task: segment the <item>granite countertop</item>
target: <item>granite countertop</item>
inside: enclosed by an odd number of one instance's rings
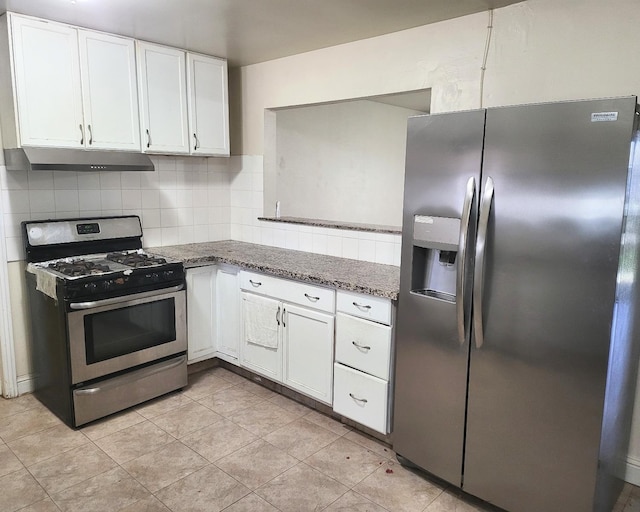
[[[288,278],[391,299],[397,301],[399,289],[400,267],[360,261],[293,250],[235,241],[208,242],[150,248],[150,252],[168,258],[182,261],[186,268],[218,263],[224,263],[284,278]]]

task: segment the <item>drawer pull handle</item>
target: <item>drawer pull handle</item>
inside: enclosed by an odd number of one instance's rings
[[[362,309],[367,310],[371,309],[371,306],[369,305],[364,304],[360,304],[354,301],[353,304],[356,307]]]
[[[263,284],[260,282],[251,280],[250,278],[249,281],[250,282],[252,286],[257,287],[261,286]]]
[[[320,297],[312,296],[308,295],[310,294],[305,293],[304,296],[309,300],[313,302],[318,302],[316,301],[320,300]]]
[[[352,344],[357,348],[365,351],[369,351],[371,348],[370,346],[362,345],[356,342],[357,341],[352,341]]]
[[[364,398],[360,398],[356,396],[352,393],[349,393],[349,395],[353,400],[364,403],[365,405],[368,401],[368,400]]]

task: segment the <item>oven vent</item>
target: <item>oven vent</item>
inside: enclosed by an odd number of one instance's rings
[[[40,171],[155,171],[154,166],[148,155],[140,153],[116,151],[100,151],[62,148],[32,147],[22,147],[24,148],[4,149],[5,163],[7,170]]]

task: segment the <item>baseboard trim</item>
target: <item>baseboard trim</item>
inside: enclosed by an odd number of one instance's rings
[[[626,465],[624,475],[624,480],[627,482],[640,487],[640,459],[631,456],[627,456],[626,461]]]
[[[17,385],[18,395],[20,395],[33,392],[35,388],[35,381],[32,375],[28,375],[24,376],[17,377]]]

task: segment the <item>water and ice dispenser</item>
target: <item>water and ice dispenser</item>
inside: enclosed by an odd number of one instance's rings
[[[460,219],[434,216],[415,215],[413,229],[413,248],[411,293],[455,303],[456,297],[456,288],[458,248],[460,232]]]

